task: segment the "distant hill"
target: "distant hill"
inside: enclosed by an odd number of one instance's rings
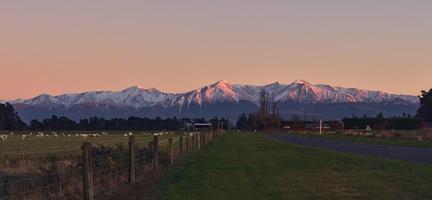
[[[9,102],[15,106],[20,117],[25,121],[47,118],[54,114],[67,116],[75,120],[95,116],[108,118],[136,116],[143,117],[174,117],[207,117],[222,116],[234,119],[242,112],[252,112],[258,110],[259,94],[261,90],[266,90],[271,97],[278,103],[282,117],[289,118],[292,114],[305,115],[310,119],[340,119],[345,116],[360,115],[375,115],[382,111],[386,116],[399,115],[403,112],[414,114],[418,107],[419,98],[415,96],[390,94],[385,92],[365,90],[353,88],[344,88],[321,84],[314,85],[302,80],[298,80],[288,84],[274,83],[262,86],[232,84],[226,81],[222,81],[185,93],[167,93],[154,89],[143,89],[135,86],[117,92],[109,91],[96,91],[55,96],[44,94],[28,99],[20,99]]]

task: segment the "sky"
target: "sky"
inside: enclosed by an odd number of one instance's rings
[[[155,88],[167,92],[185,92],[223,79],[233,83],[262,85],[274,82],[289,83],[300,78],[315,84],[322,83],[339,86],[378,90],[394,93],[418,95],[420,91],[432,88],[432,0],[300,0],[294,1],[282,0],[154,1],[81,0],[67,1],[50,0],[28,1],[5,0],[0,2],[0,99],[6,100],[32,97],[42,93],[57,94],[80,92],[92,90],[120,90],[135,85],[145,88]]]

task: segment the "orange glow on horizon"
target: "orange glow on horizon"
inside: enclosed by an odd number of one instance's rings
[[[262,85],[274,82],[289,83],[300,78],[315,84],[322,83],[338,86],[378,90],[392,93],[418,95],[421,90],[432,88],[432,55],[432,41],[430,37],[432,33],[432,2],[397,2],[386,0],[378,2],[372,1],[350,2],[335,0],[324,3],[314,3],[286,1],[257,1],[178,2],[172,3],[131,1],[127,3],[111,0],[104,1],[103,8],[100,3],[77,0],[72,2],[47,1],[41,2],[0,2],[0,20],[2,27],[0,42],[0,99],[28,98],[43,93],[56,95],[94,90],[120,90],[136,85],[146,88],[155,88],[165,92],[185,92],[225,79],[232,83]]]

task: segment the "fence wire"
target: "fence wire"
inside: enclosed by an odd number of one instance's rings
[[[31,199],[82,199],[84,195],[83,186],[83,169],[84,171],[82,152],[82,148],[72,148],[66,146],[62,149],[57,148],[50,151],[14,152],[2,153],[0,163],[0,200]],[[202,136],[198,141],[198,136],[188,135],[184,135],[181,141],[180,136],[168,138],[159,137],[156,153],[154,141],[144,143],[139,141],[136,142],[135,151],[131,151],[127,142],[113,143],[95,146],[91,147],[91,164],[93,188],[96,199],[103,199],[114,193],[119,189],[119,185],[127,185],[131,174],[131,152],[135,152],[135,158],[134,162],[135,172],[135,178],[144,175],[150,170],[154,170],[157,162],[159,167],[168,166],[183,156],[198,150],[198,145],[202,146],[204,143]],[[206,134],[205,138],[210,138],[209,134]]]

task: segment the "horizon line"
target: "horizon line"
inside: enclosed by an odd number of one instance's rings
[[[370,91],[382,92],[390,94],[398,95],[417,96],[419,95],[398,93],[394,93],[380,90],[360,88],[348,86],[337,86],[324,83],[312,83],[303,79],[296,79],[289,83],[277,81],[272,82],[261,85],[259,84],[238,83],[234,83],[225,79],[221,79],[212,83],[208,83],[203,86],[199,87],[195,89],[179,92],[163,91],[157,88],[153,87],[144,88],[138,84],[127,87],[123,89],[117,90],[115,89],[111,90],[107,89],[93,90],[88,90],[72,92],[65,92],[57,94],[52,94],[45,92],[35,95],[28,97],[20,97],[13,99],[4,99],[0,98],[0,101],[5,102],[31,99],[40,96],[44,95],[53,96],[70,95],[86,93],[95,92],[120,92],[132,88],[136,87],[141,90],[156,90],[162,93],[171,94],[182,94],[190,92],[209,86],[217,84],[221,82],[225,82],[232,85],[255,86],[260,87],[268,85],[275,84],[289,85],[298,82],[304,82],[315,86],[318,85],[327,85],[336,88],[354,89]]]

